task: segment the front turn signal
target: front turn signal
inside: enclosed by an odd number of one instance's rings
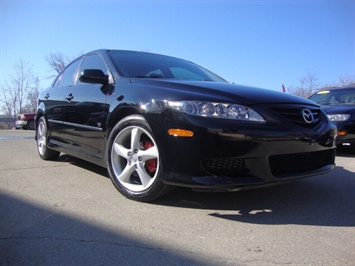
[[[191,131],[182,129],[169,129],[168,132],[169,135],[179,137],[191,137],[195,134]]]
[[[338,131],[338,136],[343,136],[347,135],[347,131]]]

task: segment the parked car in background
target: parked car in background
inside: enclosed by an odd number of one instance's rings
[[[335,88],[322,90],[309,97],[309,99],[321,105],[321,107],[325,112],[330,120],[337,126],[338,131],[337,144],[340,146],[349,146],[353,152],[355,149],[355,87],[348,87],[346,88]]]
[[[230,84],[222,78],[200,66],[188,61],[168,56],[142,52],[111,50],[98,50],[84,55],[73,61],[54,81],[51,87],[40,93],[36,118],[36,139],[39,156],[44,160],[55,159],[63,152],[107,168],[110,177],[117,190],[125,196],[138,201],[151,201],[163,195],[170,190],[170,186],[182,186],[211,191],[232,191],[278,184],[309,176],[326,173],[334,168],[336,128],[328,119],[318,104],[306,99],[275,91]]]
[[[35,118],[36,114],[26,113],[22,114],[20,114],[17,116],[17,120],[15,123],[16,127],[19,128],[31,130],[34,130],[35,128]]]

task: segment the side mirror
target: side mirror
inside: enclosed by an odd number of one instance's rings
[[[105,75],[102,70],[96,69],[86,69],[84,70],[83,70],[79,78],[80,81],[84,83],[99,84],[106,85],[109,83],[109,79],[108,75]]]

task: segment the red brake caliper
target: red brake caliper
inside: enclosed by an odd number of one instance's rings
[[[148,172],[152,174],[155,173],[157,166],[157,159],[149,159],[151,160],[147,160],[145,164],[145,167]],[[150,149],[150,148],[154,146],[152,142],[150,141],[145,141],[144,144],[144,150]]]

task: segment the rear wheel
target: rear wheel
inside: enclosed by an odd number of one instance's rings
[[[138,201],[142,201],[146,202],[151,201],[165,194],[170,188],[161,182],[163,168],[159,153],[159,150],[150,127],[143,117],[136,115],[131,115],[121,120],[113,129],[110,135],[108,143],[107,155],[108,161],[108,172],[113,183],[120,193],[127,197]]]
[[[47,125],[45,120],[43,116],[38,120],[37,129],[37,135],[36,133],[37,139],[37,148],[39,156],[44,160],[55,160],[59,158],[60,152],[52,150],[48,148],[48,134]]]
[[[27,123],[27,129],[30,130],[34,130],[35,128],[34,120],[29,120]]]

